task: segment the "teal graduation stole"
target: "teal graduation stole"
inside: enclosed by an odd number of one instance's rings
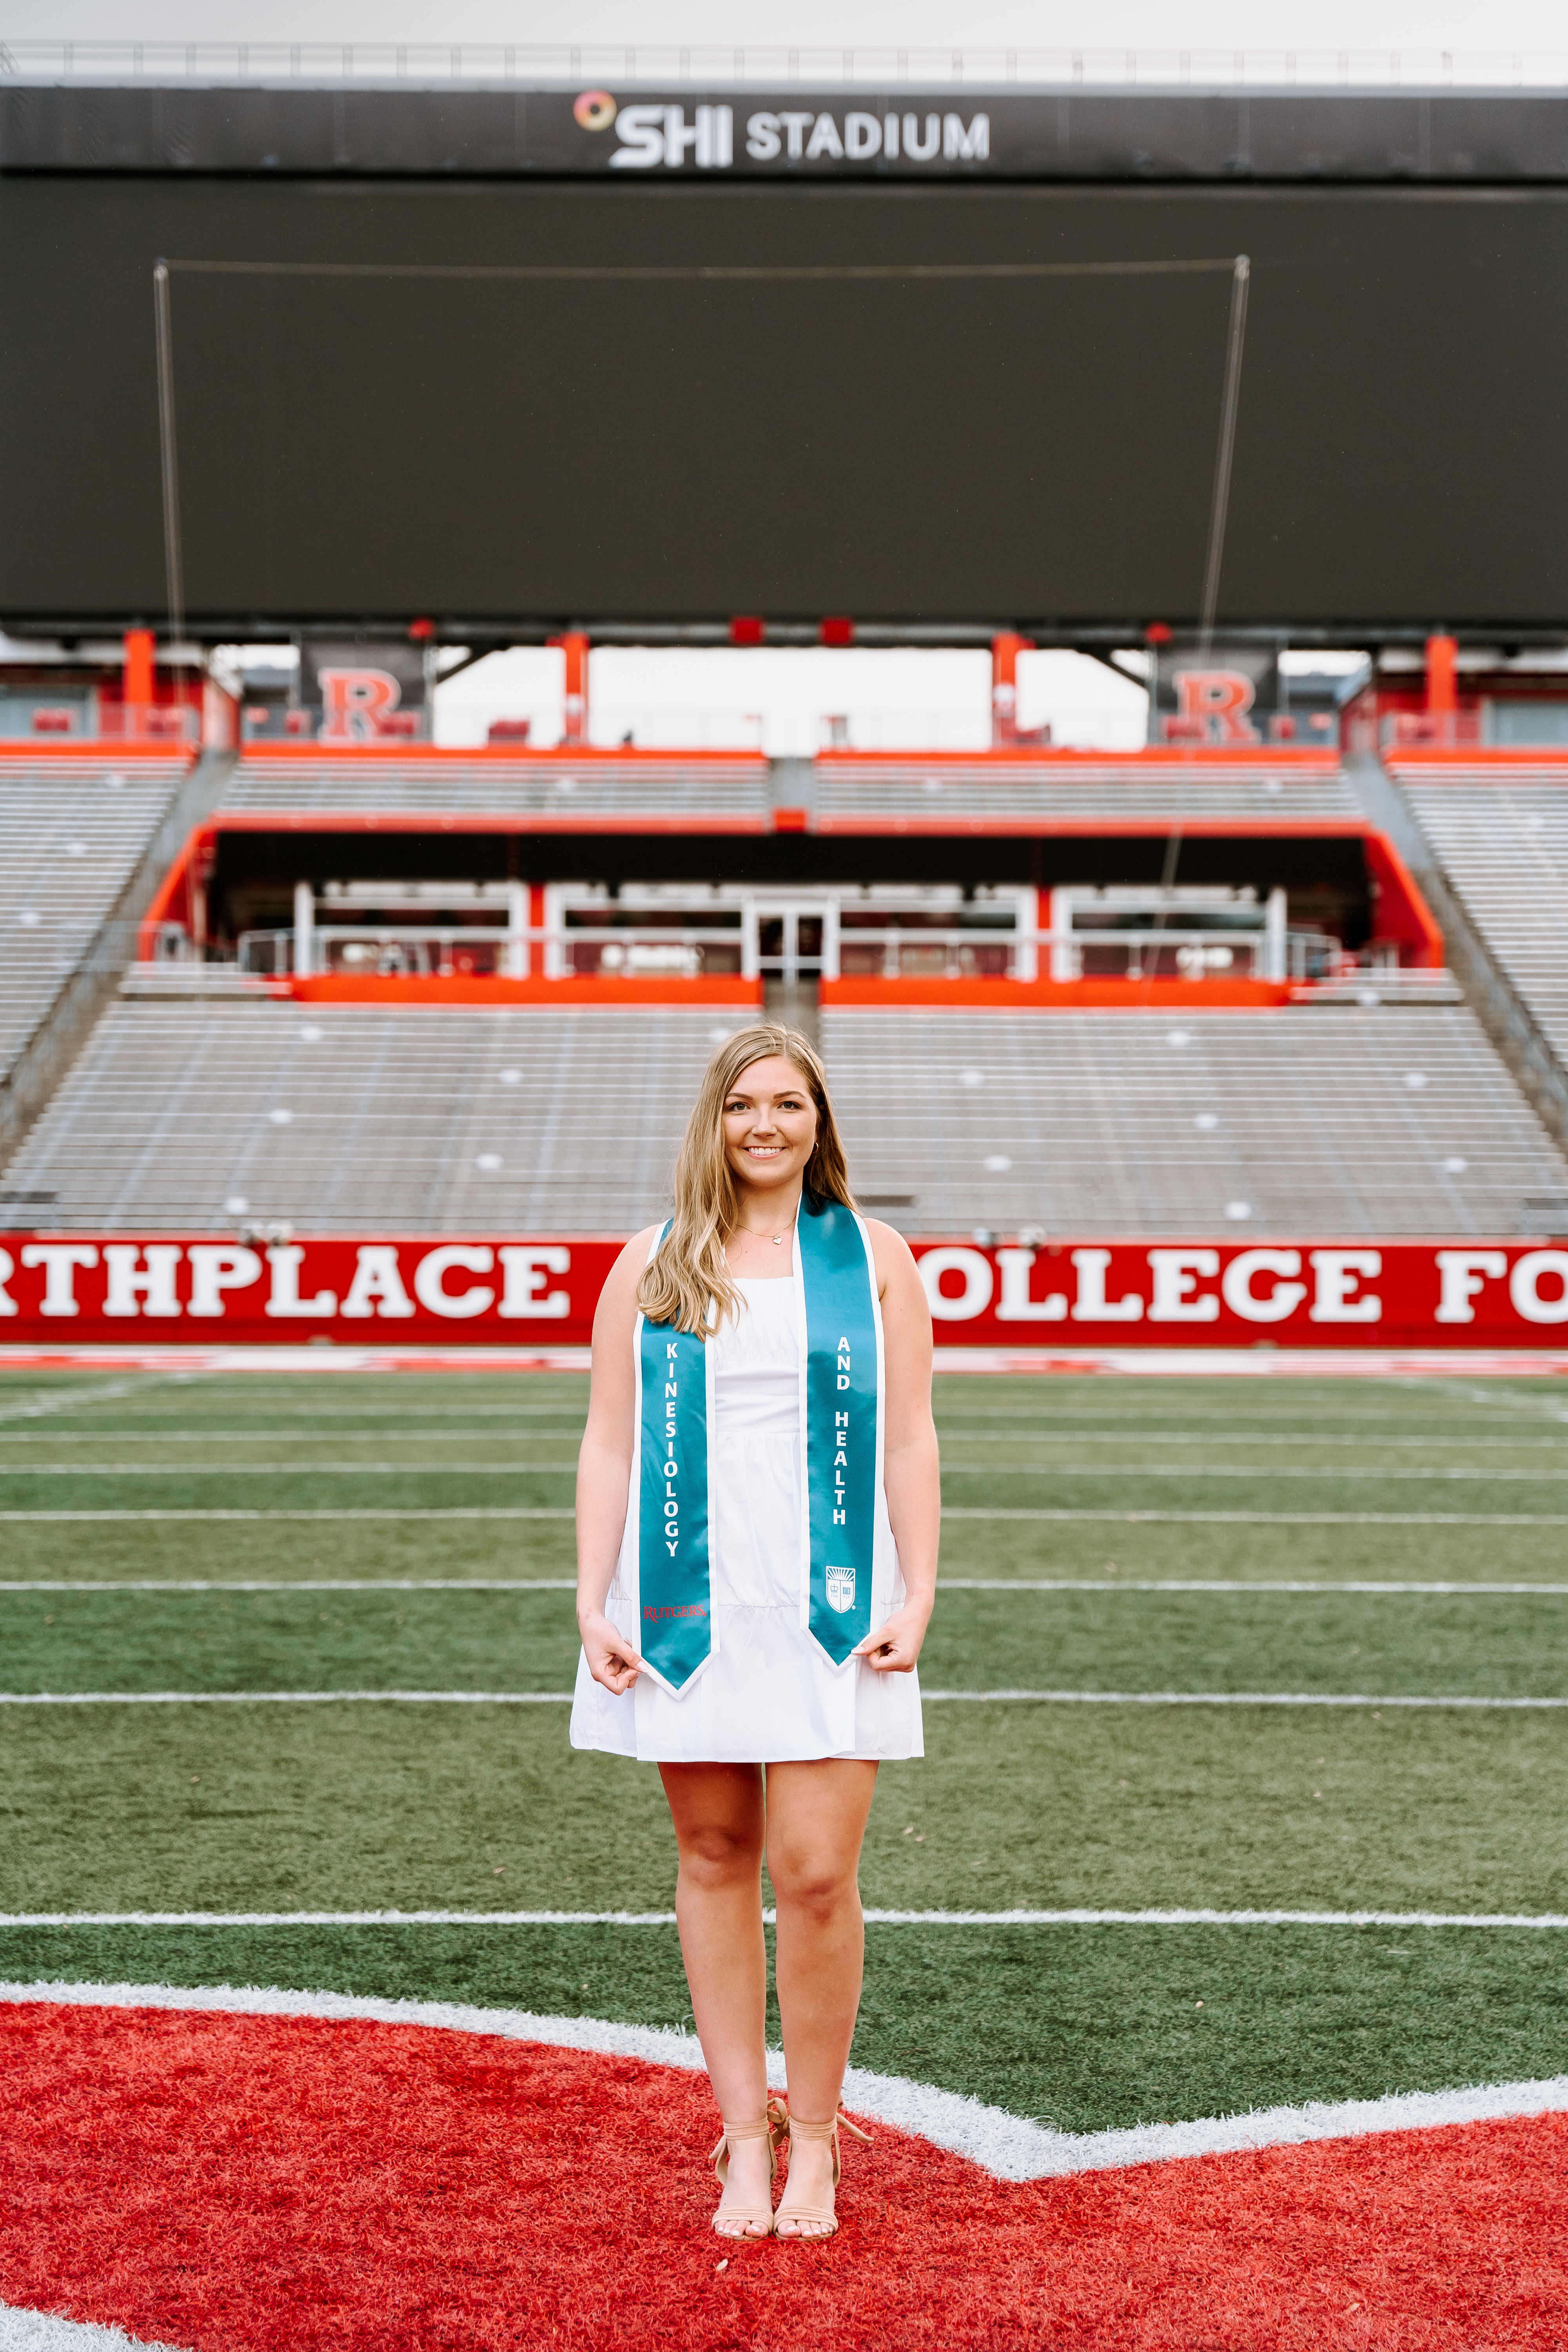
[[[795,1245],[796,1286],[804,1306],[805,1360],[802,1399],[804,1624],[835,1664],[842,1664],[871,1629],[872,1578],[877,1506],[882,1485],[882,1356],[881,1329],[870,1241],[860,1218],[842,1204],[803,1197]]]
[[[632,1485],[638,1498],[637,1559],[639,1625],[637,1646],[649,1669],[677,1696],[689,1686],[713,1653],[709,1586],[710,1475],[709,1446],[710,1359],[701,1338],[647,1321],[639,1311],[637,1321],[637,1457]]]
[[[794,1283],[800,1348],[802,1457],[801,1623],[835,1666],[842,1666],[871,1629],[874,1556],[883,1473],[882,1335],[869,1239],[861,1218],[840,1204],[805,1195],[796,1222]],[[712,1354],[703,1340],[638,1316],[636,1337],[637,1450],[632,1484],[637,1505],[621,1581],[636,1591],[638,1648],[651,1675],[676,1696],[684,1694],[715,1653],[710,1601]]]

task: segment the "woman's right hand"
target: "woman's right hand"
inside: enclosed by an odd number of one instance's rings
[[[579,1623],[584,1651],[592,1678],[616,1696],[633,1687],[643,1664],[639,1654],[600,1610],[580,1613]]]

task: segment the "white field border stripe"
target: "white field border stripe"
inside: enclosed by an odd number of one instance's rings
[[[921,1700],[932,1704],[1018,1704],[1133,1706],[1297,1707],[1535,1711],[1568,1709],[1568,1695],[1536,1696],[1157,1692],[1016,1689],[921,1691]],[[352,1688],[342,1690],[233,1692],[52,1692],[27,1694],[0,1692],[0,1707],[131,1706],[232,1706],[373,1704],[456,1706],[570,1706],[575,1695],[570,1691],[485,1691]]]
[[[0,2304],[0,2352],[173,2352],[173,2347],[132,2337],[117,2328],[74,2321],[52,2314]]]
[[[1264,1380],[1303,1378],[1315,1382],[1347,1377],[1410,1381],[1436,1377],[1464,1396],[1457,1373],[1475,1378],[1560,1377],[1568,1373],[1568,1354],[1550,1347],[1510,1349],[1453,1347],[1402,1349],[1327,1347],[1304,1349],[1058,1347],[1048,1349],[986,1348],[944,1343],[937,1350],[936,1370],[942,1374],[1079,1375]],[[240,1373],[552,1372],[587,1373],[592,1366],[588,1347],[509,1347],[482,1343],[450,1348],[344,1344],[313,1348],[278,1343],[212,1345],[121,1342],[70,1343],[56,1339],[49,1343],[0,1343],[0,1365],[43,1370],[143,1371],[184,1380],[205,1374]]]
[[[994,1911],[867,1908],[862,1915],[868,1925],[892,1927],[1386,1927],[1403,1929],[1568,1930],[1568,1914],[1456,1913],[1363,1909],[1343,1911],[1166,1906],[1137,1909],[1074,1907],[1056,1909],[1016,1907]],[[0,1928],[158,1927],[405,1927],[414,1926],[670,1927],[679,1924],[676,1911],[568,1911],[553,1909],[489,1911],[394,1908],[378,1910],[52,1912],[0,1914]],[[765,1924],[775,1924],[776,1912],[767,1907],[761,1914]]]
[[[844,2077],[844,2104],[852,2113],[922,2138],[968,2159],[997,2179],[1025,2181],[1165,2160],[1568,2111],[1568,2077],[1257,2110],[1249,2114],[1080,2134],[1059,2132],[978,2100],[913,2081],[851,2067]],[[457,2005],[295,1992],[157,1987],[0,1983],[0,2000],[409,2024],[636,2059],[696,2072],[705,2071],[698,2040],[674,2031]],[[782,2053],[768,2057],[768,2082],[780,2089],[786,2084]]]

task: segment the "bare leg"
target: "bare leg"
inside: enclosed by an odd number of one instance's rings
[[[857,1867],[878,1771],[875,1761],[826,1759],[767,1767],[766,1852],[777,1901],[776,1973],[792,2114],[805,2123],[826,2123],[836,2116],[858,2011],[863,1973],[864,1931]],[[791,2193],[798,2201],[832,2208],[831,2150],[826,2144],[801,2142],[791,2148]],[[820,2235],[811,2225],[786,2223],[781,2235]]]
[[[762,1918],[761,1866],[763,1845],[763,1769],[754,1764],[691,1763],[659,1767],[679,1848],[676,1913],[695,2021],[720,2113],[727,2125],[755,2121],[766,2107],[765,2036],[766,1958]],[[758,2209],[771,2203],[767,2143],[748,2140],[732,2147],[720,2215],[731,2205]],[[758,2234],[740,2228],[731,2234]]]

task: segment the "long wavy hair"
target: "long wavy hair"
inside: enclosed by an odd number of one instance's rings
[[[637,1300],[648,1320],[701,1336],[727,1314],[738,1313],[742,1298],[726,1268],[725,1245],[739,1222],[739,1195],[725,1151],[722,1118],[724,1103],[745,1070],[762,1059],[780,1056],[797,1069],[816,1104],[818,1120],[815,1147],[803,1178],[805,1193],[854,1209],[842,1143],[822,1061],[805,1034],[781,1025],[762,1023],[734,1034],[714,1053],[700,1083],[674,1172],[675,1213],[669,1232],[640,1278]]]

